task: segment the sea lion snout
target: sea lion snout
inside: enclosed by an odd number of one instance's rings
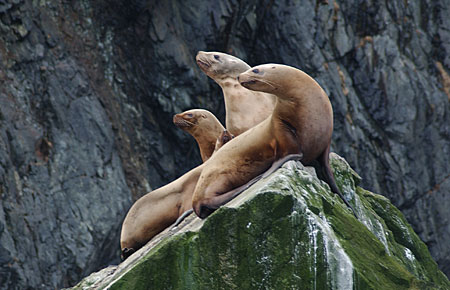
[[[241,85],[245,87],[244,85],[246,82],[248,78],[248,75],[245,75],[245,73],[242,73],[237,76],[237,80]]]
[[[208,55],[203,51],[199,51],[196,56],[196,62],[200,68],[206,72],[211,66],[211,65],[208,60]]]
[[[179,114],[175,114],[173,117],[173,122],[175,126],[176,124],[176,126],[181,128],[182,127],[186,127],[186,125],[183,119]]]
[[[256,80],[252,80],[245,82],[241,82],[241,85],[247,88],[250,88],[251,85],[256,83]]]
[[[186,129],[190,127],[192,127],[196,125],[196,121],[195,120],[191,121],[186,120],[183,116],[182,114],[175,114],[173,117],[173,121],[174,125],[175,125],[181,129]]]

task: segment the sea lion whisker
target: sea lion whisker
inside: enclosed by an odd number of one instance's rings
[[[209,69],[211,66],[211,62],[205,59],[197,59],[196,61],[199,66],[205,68],[205,69]]]
[[[185,119],[182,119],[184,123],[186,123],[192,126],[193,126],[196,124]]]
[[[186,127],[192,127],[196,125],[195,123],[188,121],[182,118],[178,118],[180,119],[177,119],[175,123],[177,126]]]
[[[259,81],[266,84],[270,86],[274,89],[276,89],[276,86],[271,82],[267,80],[258,79],[258,81]]]

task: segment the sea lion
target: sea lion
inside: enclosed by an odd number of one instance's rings
[[[333,128],[333,112],[328,96],[316,81],[301,70],[289,66],[276,64],[267,64],[254,67],[239,75],[238,79],[241,85],[249,89],[275,94],[278,99],[272,115],[261,123],[230,141],[211,157],[205,165],[201,173],[193,194],[193,207],[195,212],[200,218],[204,218],[236,195],[236,189],[244,185],[264,172],[276,161],[292,154],[302,155],[301,162],[305,165],[310,165],[317,162],[318,176],[330,185],[332,191],[340,195],[344,202],[351,208],[340,192],[336,185],[329,163],[329,155],[331,139]]]
[[[127,214],[122,225],[121,236],[120,241],[122,253],[122,259],[125,259],[152,239],[156,235],[175,222],[184,213],[192,208],[192,194],[204,164],[203,164],[188,172],[174,181],[143,196],[134,203]]]
[[[188,215],[192,212],[192,194],[203,166],[201,165],[193,169],[174,181],[160,188],[148,193],[135,202],[130,209],[125,218],[122,227],[120,243],[122,251],[122,259],[125,259],[148,242],[156,235],[172,224],[177,225]],[[201,150],[202,159],[211,156],[212,152],[218,150],[221,146],[229,141],[233,136],[224,128],[213,114],[205,110],[197,109],[184,112],[174,116],[174,123],[179,127],[189,132],[197,141]]]
[[[209,111],[202,109],[194,109],[173,115],[173,123],[179,128],[191,134],[197,142],[200,150],[200,154],[204,163],[211,156],[216,149],[216,142],[218,142],[217,146],[221,146],[223,141],[219,138],[223,133],[225,129],[217,118]]]
[[[226,127],[232,135],[237,136],[258,124],[267,118],[272,112],[275,106],[276,97],[270,94],[248,90],[240,85],[236,78],[241,73],[249,69],[249,65],[237,57],[223,53],[217,52],[209,52],[199,51],[196,57],[196,61],[201,70],[216,82],[222,89],[224,96],[226,115]]]

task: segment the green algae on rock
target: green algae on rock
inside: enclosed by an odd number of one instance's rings
[[[318,179],[311,170],[291,160],[275,173],[256,184],[204,220],[191,216],[176,229],[163,232],[136,254],[113,270],[107,268],[104,275],[90,276],[78,284],[75,289],[229,289],[450,289],[450,283],[432,259],[425,245],[413,231],[401,213],[385,198],[358,187],[360,178],[341,157],[332,154],[331,162],[339,186],[358,214],[359,220],[355,219],[351,212],[339,198],[331,192],[326,184]]]

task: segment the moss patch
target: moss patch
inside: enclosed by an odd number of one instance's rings
[[[274,176],[270,178],[254,197],[233,208],[222,207],[209,217],[198,232],[187,232],[168,238],[153,249],[119,280],[114,283],[111,289],[354,289],[450,289],[450,282],[438,269],[425,246],[406,222],[402,214],[385,198],[357,187],[358,177],[343,160],[333,160],[338,185],[350,196],[361,218],[357,220],[338,197],[329,191],[323,183],[297,167],[280,169]]]

